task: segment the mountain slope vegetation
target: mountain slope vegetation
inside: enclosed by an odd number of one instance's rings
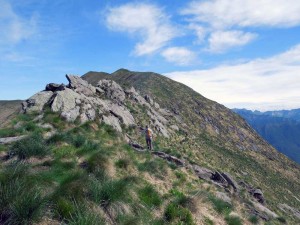
[[[76,76],[67,76],[69,85],[48,84],[45,90],[34,95],[23,103],[24,114],[20,114],[0,131],[1,155],[0,187],[1,199],[1,223],[13,224],[182,224],[267,224],[298,223],[300,176],[300,167],[278,152],[258,135],[242,118],[225,107],[205,98],[186,86],[154,73],[140,73],[122,69],[112,74],[92,72],[84,75],[83,80]],[[153,152],[145,151],[145,142],[142,130],[147,124],[153,128],[155,135]],[[21,137],[16,142],[10,136]]]

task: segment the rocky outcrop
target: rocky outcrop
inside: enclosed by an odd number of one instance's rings
[[[93,96],[96,92],[96,88],[90,84],[86,81],[77,76],[70,75],[66,75],[67,80],[68,78],[69,83],[68,87],[78,93],[80,93],[86,96]]]
[[[103,79],[105,80],[100,80],[97,85],[98,89],[98,92],[102,92],[99,90],[103,90],[103,91],[107,97],[113,100],[115,100],[119,102],[124,102],[125,98],[125,93],[122,87],[114,81],[110,80],[107,80]]]
[[[53,94],[53,92],[51,91],[41,91],[43,92],[39,92],[28,99],[22,103],[22,111],[25,112],[23,113],[36,111],[41,112],[46,104],[48,103]]]

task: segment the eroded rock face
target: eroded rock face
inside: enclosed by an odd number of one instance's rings
[[[51,110],[54,112],[67,112],[75,108],[76,106],[76,101],[77,99],[81,99],[81,96],[76,92],[68,88],[66,90],[60,91],[53,95],[53,101],[51,105]]]

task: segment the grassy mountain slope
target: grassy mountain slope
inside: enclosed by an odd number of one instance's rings
[[[263,137],[278,150],[300,164],[300,138],[299,140],[300,132],[300,122],[296,121],[298,115],[296,114],[297,110],[293,110],[292,112],[286,111],[278,111],[262,113],[257,111],[253,112],[249,110],[237,109],[233,110],[242,116],[242,117],[246,119],[249,124]]]
[[[225,107],[215,102],[208,100],[188,87],[158,74],[145,72],[134,72],[122,69],[109,75],[100,73],[91,72],[83,75],[83,79],[89,81],[90,77],[95,78],[91,83],[95,85],[98,79],[113,79],[125,87],[133,86],[143,94],[149,95],[157,102],[170,110],[178,114],[178,120],[182,120],[180,133],[171,140],[166,141],[162,143],[168,149],[176,151],[183,157],[188,157],[199,164],[233,173],[238,177],[245,179],[257,186],[263,188],[266,192],[271,204],[275,207],[281,200],[282,195],[295,206],[299,207],[300,202],[294,198],[299,194],[300,180],[299,166],[277,151],[265,141],[247,124],[245,120]],[[288,196],[287,192],[294,193]],[[249,174],[245,177],[243,172]],[[174,123],[179,124],[175,120]]]
[[[230,199],[218,197],[218,192],[224,192],[224,188],[211,182],[200,179],[189,167],[181,167],[146,152],[139,152],[130,147],[127,142],[128,136],[137,143],[144,144],[144,138],[138,126],[145,126],[151,119],[145,106],[135,103],[133,99],[126,98],[123,103],[134,117],[136,126],[122,127],[122,132],[118,132],[97,120],[81,124],[77,121],[67,122],[61,119],[59,114],[52,112],[45,106],[41,116],[35,113],[19,115],[0,131],[0,137],[20,135],[29,135],[24,139],[14,143],[0,146],[0,201],[0,223],[17,224],[191,224],[278,224],[285,223],[296,224],[300,221],[290,213],[280,210],[278,205],[283,202],[294,208],[300,208],[300,167],[271,147],[239,116],[223,106],[205,98],[186,86],[154,73],[140,73],[124,70],[120,70],[111,75],[100,73],[89,73],[83,77],[96,83],[98,79],[107,78],[117,80],[125,89],[133,86],[143,94],[147,94],[161,105],[160,110],[168,120],[169,126],[178,127],[171,132],[170,138],[165,138],[155,130],[154,150],[159,150],[186,161],[188,165],[199,165],[210,169],[230,173],[237,182],[242,182],[261,189],[264,193],[267,207],[280,216],[265,222],[256,216],[255,200],[241,184],[239,192],[235,192],[230,189],[225,190]]]

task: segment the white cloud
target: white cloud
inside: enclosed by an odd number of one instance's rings
[[[300,0],[226,0],[213,0],[207,1],[192,1],[182,12],[183,14],[193,16],[191,20],[209,24],[213,27],[220,29],[221,28],[229,28],[233,26],[246,27],[270,26],[273,27],[292,27],[300,24]]]
[[[175,63],[179,65],[187,65],[194,61],[196,57],[195,53],[191,51],[186,48],[182,47],[172,47],[168,48],[162,52],[162,55],[167,61]]]
[[[231,31],[218,31],[211,33],[211,34],[208,40],[209,44],[209,46],[208,50],[212,52],[218,52],[220,53],[225,51],[230,48],[238,46],[242,46],[250,42],[255,39],[257,35],[252,33],[247,32],[247,33],[240,31],[235,30]]]
[[[4,0],[0,0],[0,25],[1,29],[0,36],[0,47],[2,48],[3,46],[7,47],[7,45],[14,45],[24,40],[28,39],[34,35],[36,31],[36,19],[33,15],[31,18],[27,19],[28,18],[23,18],[15,13],[15,12],[12,7],[8,2]]]
[[[139,56],[153,53],[163,47],[172,39],[177,35],[177,31],[172,27],[170,23],[169,18],[163,11],[163,10],[156,6],[151,4],[139,3],[130,3],[118,7],[114,7],[109,9],[106,17],[107,26],[111,29],[117,31],[126,32],[132,34],[136,34],[141,37],[141,40],[135,47],[134,53]]]
[[[261,110],[276,109],[300,108],[300,97],[299,93],[300,87],[300,44],[281,54],[265,59],[256,59],[248,62],[235,65],[223,65],[212,69],[202,70],[175,72],[165,74],[170,78],[188,85],[196,91],[211,99],[230,107],[243,107],[251,109],[257,109]]]
[[[245,28],[270,27],[281,28],[286,28],[300,25],[300,0],[197,0],[189,3],[181,12],[182,15],[187,16],[190,23],[189,27],[197,33],[198,41],[201,45],[207,36],[208,48],[211,52],[218,53],[222,53],[237,46],[242,46],[247,44],[255,38],[258,34],[249,33],[245,31]]]

